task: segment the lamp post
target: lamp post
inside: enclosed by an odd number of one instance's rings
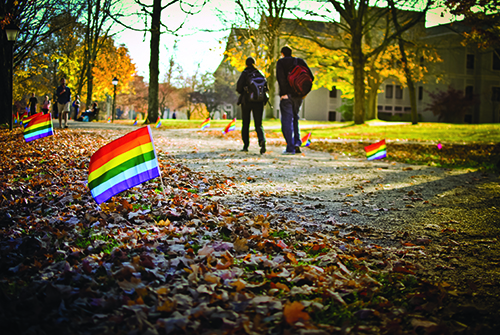
[[[114,122],[115,114],[115,110],[116,92],[116,88],[118,83],[118,79],[115,77],[112,81],[112,83],[114,86],[113,104],[112,105],[112,122]]]
[[[13,98],[13,47],[16,40],[19,32],[19,28],[12,22],[4,28],[10,49],[10,66],[8,70],[10,72],[8,77],[10,81],[9,89],[10,91],[8,97],[10,98],[9,103],[9,111],[10,109],[9,118],[9,128],[12,132],[13,128],[13,110],[12,106]]]

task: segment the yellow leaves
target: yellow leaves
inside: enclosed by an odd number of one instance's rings
[[[285,305],[283,313],[286,321],[288,324],[292,325],[299,321],[308,321],[310,318],[309,314],[303,311],[304,307],[300,302],[296,301],[295,302],[288,304]]]

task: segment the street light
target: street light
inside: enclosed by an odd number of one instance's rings
[[[114,86],[113,104],[112,107],[112,122],[114,122],[115,114],[115,110],[116,92],[116,88],[118,83],[118,79],[115,77],[112,81],[112,83]]]
[[[9,67],[10,75],[9,74],[10,83],[9,87],[10,91],[9,98],[10,96],[9,105],[10,114],[9,117],[9,128],[12,132],[13,128],[13,110],[12,106],[13,98],[13,47],[16,40],[19,32],[19,28],[15,24],[11,22],[4,28],[6,35],[8,41],[10,46],[10,69]]]

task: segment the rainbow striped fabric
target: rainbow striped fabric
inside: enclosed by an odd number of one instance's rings
[[[301,145],[302,147],[306,147],[310,145],[311,143],[310,138],[312,134],[310,131],[308,134],[301,139],[302,144]]]
[[[26,142],[28,142],[41,138],[53,135],[53,131],[52,118],[50,113],[46,114],[38,113],[30,117],[30,118],[23,121],[26,125],[24,131],[24,137]]]
[[[386,147],[385,139],[383,140],[365,147],[364,148],[365,152],[366,150],[367,160],[371,160],[385,158],[387,154]]]
[[[152,138],[150,127],[146,126],[132,132],[102,147],[93,154],[91,158],[89,167],[88,186],[95,201],[99,204],[106,201],[115,195],[123,191],[138,185],[146,181],[160,176],[160,171]]]
[[[206,128],[210,127],[210,120],[212,119],[208,118],[206,120],[202,122],[201,126],[201,130],[205,130]]]
[[[112,118],[110,115],[107,119],[107,123],[111,123],[112,119]]]
[[[230,131],[234,131],[236,128],[236,124],[235,126],[236,120],[236,118],[234,118],[225,128],[222,133],[225,134],[229,132]]]
[[[157,128],[161,126],[161,120],[159,116],[158,117],[158,118],[156,122],[155,127]]]
[[[138,114],[135,119],[133,124],[134,126],[138,124]]]

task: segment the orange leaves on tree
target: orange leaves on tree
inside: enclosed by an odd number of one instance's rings
[[[287,323],[291,325],[292,325],[299,321],[307,321],[311,318],[310,317],[308,313],[303,311],[304,307],[300,302],[296,301],[295,302],[288,304],[285,305],[283,313]]]

